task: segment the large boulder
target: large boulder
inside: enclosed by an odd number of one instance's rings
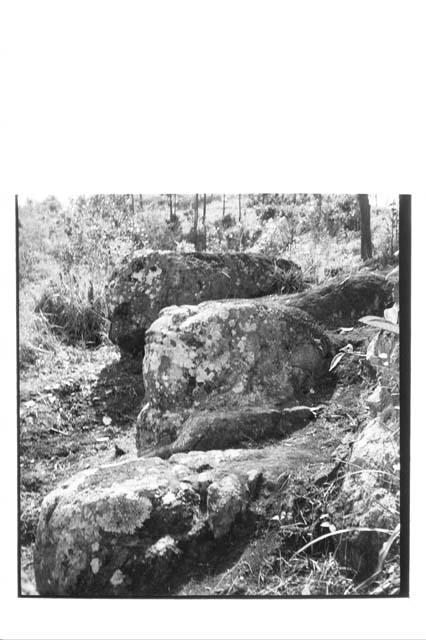
[[[283,259],[273,259],[263,255],[244,253],[215,254],[211,253],[178,253],[167,251],[139,251],[128,258],[114,272],[108,290],[108,297],[111,319],[110,338],[123,352],[135,355],[143,353],[146,330],[158,316],[161,309],[171,305],[196,304],[203,301],[233,298],[251,298],[284,291],[290,291],[302,283],[300,268],[291,262]]]
[[[271,409],[290,407],[324,375],[336,348],[316,319],[330,327],[352,324],[365,313],[381,313],[393,291],[390,283],[383,277],[367,273],[291,295],[269,296],[247,300],[210,301],[194,305],[171,306],[161,311],[159,317],[146,333],[146,349],[143,368],[146,401],[137,423],[137,450],[145,456],[148,447],[162,445],[153,454],[165,456],[176,451],[240,446],[244,440],[257,442],[264,438],[284,436],[289,415],[271,413]],[[168,447],[178,437],[175,447]]]
[[[369,272],[365,272],[342,279],[335,279],[327,284],[318,286],[311,289],[290,295],[283,296],[283,301],[289,305],[302,309],[328,328],[345,327],[355,324],[361,317],[372,314],[377,315],[382,315],[386,307],[392,304],[393,282],[380,275]]]
[[[249,300],[212,301],[193,306],[167,307],[148,330],[143,370],[146,403],[138,419],[138,448],[141,453],[149,442],[168,444],[185,430],[193,436],[187,447],[194,449],[197,442],[204,442],[206,447],[224,448],[230,444],[226,435],[227,429],[238,430],[240,422],[250,422],[252,426],[249,436],[256,441],[255,428],[265,429],[266,414],[272,406],[280,408],[295,404],[298,392],[307,391],[327,372],[332,353],[332,346],[326,334],[307,313],[284,304],[279,296]],[[195,419],[206,435],[214,433],[219,436],[214,442],[208,437],[200,438],[194,426]],[[217,429],[211,428],[208,412],[214,412]],[[285,431],[285,421],[278,415],[276,427]],[[274,415],[269,415],[268,420],[274,422]]]
[[[165,461],[159,458],[136,458],[86,471],[64,483],[46,497],[42,505],[35,544],[34,561],[37,590],[43,596],[135,596],[173,593],[173,589],[204,561],[214,566],[214,558],[222,560],[235,544],[241,544],[240,531],[253,533],[260,522],[267,521],[280,510],[283,497],[281,489],[286,482],[286,495],[299,494],[303,487],[330,476],[336,464],[333,454],[342,437],[337,427],[325,425],[321,428],[307,427],[294,434],[284,443],[257,449],[180,453]]]

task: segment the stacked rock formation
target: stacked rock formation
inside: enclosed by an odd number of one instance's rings
[[[381,314],[388,304],[392,286],[382,277],[366,274],[300,293],[285,294],[300,276],[300,270],[291,263],[243,254],[220,256],[158,252],[133,258],[114,278],[111,288],[112,319],[111,336],[124,351],[141,354],[144,349],[143,373],[146,396],[137,424],[138,458],[84,472],[47,496],[42,506],[35,548],[36,585],[41,595],[140,595],[166,592],[180,571],[201,560],[213,545],[219,545],[234,527],[268,515],[270,496],[286,476],[296,481],[313,482],[330,473],[334,466],[332,454],[341,439],[336,425],[313,434],[309,422],[316,417],[316,408],[300,405],[326,373],[337,346],[319,321],[330,327],[351,324],[360,316],[372,313]]]
[[[248,253],[215,254],[209,253],[176,253],[168,251],[140,251],[127,258],[114,272],[109,287],[109,302],[111,319],[110,338],[125,353],[133,355],[143,354],[146,331],[164,307],[175,305],[196,304],[202,301],[239,298],[252,298],[275,293],[287,292],[300,285],[302,279],[300,268],[291,261],[280,259],[274,260],[263,255]]]

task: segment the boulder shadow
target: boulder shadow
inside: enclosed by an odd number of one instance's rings
[[[122,358],[105,367],[101,372],[91,394],[91,401],[96,409],[103,412],[107,417],[111,418],[112,424],[122,427],[133,425],[141,406],[145,393],[142,372],[142,361],[130,358]]]

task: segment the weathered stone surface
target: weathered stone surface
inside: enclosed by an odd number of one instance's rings
[[[174,454],[194,450],[204,451],[221,448],[223,449],[248,444],[258,443],[268,439],[274,439],[286,437],[295,430],[301,428],[316,417],[316,412],[312,408],[301,406],[289,407],[291,408],[263,407],[251,407],[247,409],[224,411],[203,411],[190,416],[183,425],[177,439],[171,444],[144,450],[138,453],[144,456],[158,456],[162,458],[167,458]]]
[[[338,556],[344,564],[352,566],[357,572],[359,578],[364,579],[376,569],[379,550],[389,535],[376,529],[392,531],[399,520],[399,424],[394,417],[385,423],[380,414],[370,421],[355,440],[336,509],[339,515],[337,522],[338,527],[357,529],[352,533],[343,535],[338,548]],[[356,530],[368,527],[371,531]]]
[[[34,556],[37,588],[40,595],[92,595],[125,596],[168,593],[177,579],[210,550],[212,544],[219,544],[238,522],[248,527],[249,518],[270,518],[270,507],[276,512],[276,503],[282,499],[280,492],[284,479],[288,479],[286,490],[291,494],[293,481],[300,491],[301,484],[313,482],[317,478],[331,473],[335,464],[332,456],[341,438],[337,428],[327,427],[313,431],[311,427],[306,427],[289,438],[285,443],[259,449],[195,452],[175,454],[167,462],[157,458],[137,458],[87,471],[62,484],[44,499],[38,527]]]
[[[392,304],[393,284],[383,276],[372,273],[363,273],[331,282],[296,294],[283,296],[283,301],[308,313],[319,322],[330,328],[352,325],[358,321],[360,317],[371,314],[382,315],[385,308]]]
[[[289,290],[288,271],[295,271],[300,275],[300,268],[293,263],[283,259],[271,259],[263,255],[243,253],[215,254],[209,253],[176,253],[168,251],[139,251],[117,268],[112,277],[109,289],[109,304],[111,316],[110,338],[123,351],[134,355],[143,352],[146,330],[158,316],[161,309],[171,305],[196,304],[203,301],[233,298],[250,298]]]
[[[326,333],[304,312],[284,305],[279,297],[250,300],[215,301],[193,306],[167,307],[148,330],[144,364],[144,382],[147,402],[138,419],[138,446],[141,451],[150,439],[154,444],[171,442],[182,432],[184,424],[195,415],[203,414],[198,423],[206,431],[206,412],[221,412],[246,411],[245,419],[253,422],[262,430],[266,409],[279,405],[283,407],[294,404],[295,394],[302,389],[308,390],[315,380],[327,372],[332,353],[332,347]],[[226,424],[215,432],[224,431],[236,415],[231,413],[229,418],[218,416]],[[193,449],[197,440],[191,436]],[[216,446],[223,448],[222,444],[216,439]],[[193,433],[192,425],[186,431]]]
[[[244,514],[248,503],[249,494],[247,482],[242,481],[236,474],[230,474],[209,485],[207,492],[207,502],[208,522],[215,538],[219,538],[228,533],[232,527],[237,516]]]
[[[392,405],[392,398],[389,390],[381,385],[378,385],[370,395],[366,398],[366,403],[371,413],[374,418],[379,413],[384,410],[387,406]]]

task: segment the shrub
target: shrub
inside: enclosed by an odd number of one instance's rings
[[[305,234],[298,236],[294,244],[290,245],[285,255],[301,267],[304,275],[311,282],[319,284],[332,277],[339,275],[355,273],[361,268],[361,259],[359,253],[359,240],[356,234],[350,234],[347,240],[343,241],[338,238],[331,238],[324,232],[316,238],[311,234]]]
[[[148,247],[154,250],[172,250],[176,248],[176,243],[182,239],[182,231],[180,221],[175,217],[170,221],[159,215],[156,216],[147,214],[142,217],[140,224],[133,234],[133,243],[136,248]]]
[[[281,293],[292,293],[300,291],[306,288],[303,276],[302,270],[296,267],[292,267],[287,271],[283,272],[283,275],[279,277],[279,284],[281,288]]]
[[[276,220],[269,220],[262,225],[263,230],[253,246],[253,251],[264,253],[271,256],[279,256],[283,254],[289,246],[290,240],[290,235],[289,226],[285,218],[281,218]]]

